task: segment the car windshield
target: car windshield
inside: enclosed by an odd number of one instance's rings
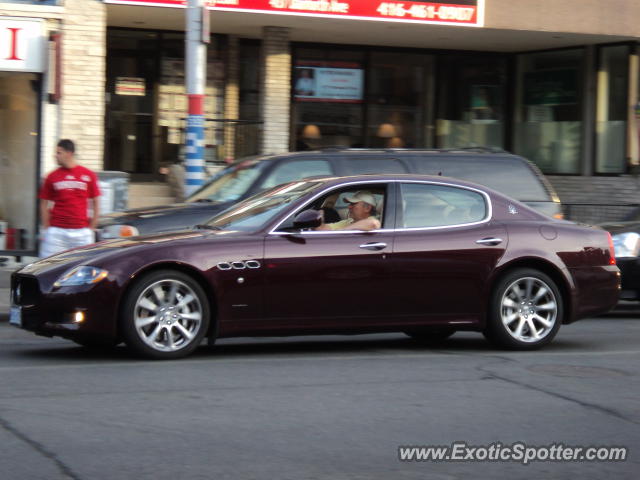
[[[202,201],[223,203],[237,201],[250,187],[262,171],[267,163],[260,161],[262,158],[255,158],[246,159],[236,164],[225,169],[216,175],[208,182],[186,199],[187,202],[197,202]]]
[[[301,181],[281,185],[253,196],[225,211],[213,218],[206,224],[206,228],[225,230],[254,231],[270,221],[290,204],[319,186],[322,182]]]

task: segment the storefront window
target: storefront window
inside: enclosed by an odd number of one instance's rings
[[[232,126],[235,137],[234,153],[236,159],[257,154],[261,143],[262,127],[260,103],[261,87],[261,47],[259,42],[251,40],[241,40],[239,46],[239,121]]]
[[[261,64],[260,59],[260,44],[256,42],[241,41],[239,46],[240,50],[239,69],[240,99],[240,118],[249,121],[260,121],[260,68]]]
[[[486,146],[504,148],[504,133],[506,86],[507,80],[505,59],[500,57],[485,57],[477,55],[472,57],[468,56],[450,56],[442,57],[439,63],[438,104],[438,118],[436,123],[437,143],[441,148]]]
[[[597,83],[596,164],[596,173],[624,173],[626,169],[626,135],[629,110],[627,99],[628,89],[629,47],[625,45],[604,47],[600,49]]]
[[[107,100],[106,111],[107,125],[105,165],[108,169],[125,171],[135,174],[138,180],[154,179],[161,162],[171,162],[183,157],[184,133],[188,108],[184,71],[184,56],[185,46],[183,33],[136,30],[122,30],[113,28],[107,31]],[[224,84],[226,72],[225,64],[221,59],[221,47],[222,37],[215,35],[207,49],[207,76],[205,90],[205,161],[212,164],[224,159]]]
[[[515,121],[515,152],[533,161],[546,173],[579,174],[582,142],[582,123],[583,69],[584,49],[579,49],[518,55],[517,97]]]
[[[37,247],[36,223],[37,185],[38,113],[38,99],[39,83],[37,75],[28,73],[18,73],[0,72],[0,138],[0,251],[34,251]]]
[[[364,80],[364,52],[344,50],[302,48],[295,50],[295,61],[293,67],[293,84],[292,88],[293,106],[293,116],[292,149],[303,150],[328,146],[341,146],[360,147],[364,146],[363,130]]]
[[[367,82],[367,146],[376,147],[410,148],[432,146],[429,112],[429,107],[432,103],[432,57],[428,55],[396,53],[371,53]]]

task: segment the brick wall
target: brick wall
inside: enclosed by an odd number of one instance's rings
[[[263,140],[261,149],[263,153],[281,153],[289,150],[290,89],[291,76],[291,57],[289,41],[289,29],[280,27],[263,27],[263,34],[262,54],[263,60],[263,82],[261,106],[263,125]]]
[[[60,137],[73,139],[77,144],[78,158],[81,164],[94,170],[103,170],[104,112],[106,66],[106,8],[101,0],[65,0],[62,33],[63,71],[63,95],[61,103],[61,120]]]

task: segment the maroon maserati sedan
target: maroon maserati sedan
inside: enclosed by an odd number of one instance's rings
[[[521,350],[535,349],[550,343],[561,325],[610,310],[618,300],[619,277],[610,236],[604,230],[551,219],[506,196],[474,184],[441,177],[410,175],[370,175],[338,178],[311,178],[280,185],[243,201],[192,230],[107,241],[61,253],[26,266],[12,276],[11,323],[40,335],[65,337],[86,346],[124,343],[138,355],[160,359],[180,358],[192,352],[205,339],[239,336],[398,332],[426,341],[446,338],[458,330],[479,331],[499,347]]]

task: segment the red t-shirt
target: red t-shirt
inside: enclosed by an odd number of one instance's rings
[[[55,202],[50,212],[50,225],[61,228],[86,228],[89,224],[87,212],[87,199],[96,197],[100,195],[100,191],[95,173],[85,167],[78,165],[70,169],[61,167],[52,172],[47,176],[39,194],[39,198]]]

